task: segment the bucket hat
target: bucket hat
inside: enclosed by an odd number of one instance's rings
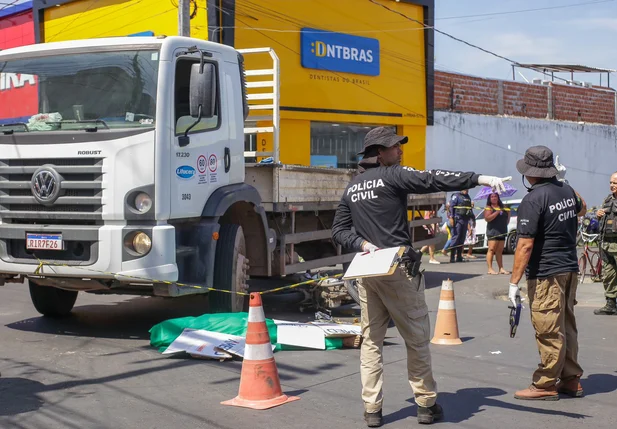
[[[516,168],[523,176],[542,178],[551,178],[558,175],[558,171],[554,163],[553,152],[548,147],[539,145],[528,148],[525,153],[524,158],[517,161]]]
[[[388,148],[393,146],[398,143],[403,144],[408,143],[408,137],[397,135],[392,129],[384,127],[376,127],[367,133],[364,139],[364,143],[363,150],[357,154],[362,155],[366,153],[367,149],[373,146],[382,146]]]

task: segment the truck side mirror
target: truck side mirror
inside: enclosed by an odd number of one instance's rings
[[[216,69],[213,63],[205,63],[201,64],[197,63],[191,66],[190,85],[190,113],[191,117],[201,120],[203,118],[212,118],[215,113],[216,100],[217,96],[216,79]]]
[[[186,129],[183,136],[179,136],[179,147],[185,147],[190,143],[190,139],[187,134],[204,118],[210,118],[214,117],[217,98],[216,75],[216,69],[213,63],[196,63],[191,66],[189,93],[189,106],[190,116],[195,118],[195,122]]]

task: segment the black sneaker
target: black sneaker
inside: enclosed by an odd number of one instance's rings
[[[438,404],[436,404],[431,407],[424,407],[418,406],[417,417],[418,423],[423,424],[431,424],[435,421],[439,421],[443,419],[443,408]]]
[[[377,412],[373,413],[369,413],[365,411],[364,416],[364,418],[366,422],[368,427],[381,427],[383,424],[382,411],[380,410]]]

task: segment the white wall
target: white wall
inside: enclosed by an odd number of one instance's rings
[[[589,207],[600,204],[609,193],[609,179],[611,174],[617,170],[617,127],[613,126],[531,119],[489,116],[443,112],[435,112],[435,125],[427,129],[426,169],[440,168],[453,170],[472,171],[485,174],[514,177],[511,183],[519,191],[511,198],[523,198],[527,192],[522,184],[521,177],[515,166],[517,160],[521,158],[528,147],[536,145],[546,145],[559,157],[560,163],[567,167],[566,179],[581,195],[586,201]],[[480,188],[469,191],[472,198]]]

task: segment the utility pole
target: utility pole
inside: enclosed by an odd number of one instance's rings
[[[190,0],[178,0],[178,35],[181,36],[190,37]]]

